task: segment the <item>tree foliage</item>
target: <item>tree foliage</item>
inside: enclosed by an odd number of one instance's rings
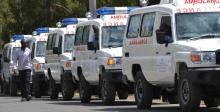
[[[33,30],[37,28],[38,27],[44,27],[48,26],[50,27],[54,27],[56,23],[64,18],[69,17],[85,17],[85,14],[88,10],[88,5],[89,1],[87,0],[0,0],[0,25],[3,25],[3,29],[4,29],[1,35],[1,39],[7,42],[10,40],[9,37],[14,34],[31,34]],[[97,7],[110,6],[135,6],[138,4],[137,0],[97,0]]]

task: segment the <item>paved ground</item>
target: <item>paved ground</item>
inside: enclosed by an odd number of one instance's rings
[[[142,112],[137,110],[133,100],[131,98],[130,101],[117,101],[117,103],[113,106],[103,106],[100,100],[94,100],[89,104],[81,104],[78,98],[75,99],[71,101],[62,101],[61,99],[57,100],[51,100],[47,97],[45,97],[38,99],[33,98],[33,100],[29,102],[20,102],[20,98],[18,97],[11,97],[1,96],[0,99],[0,112]],[[155,99],[152,109],[145,111],[146,112],[179,112],[178,105],[170,105],[166,103],[161,103]],[[203,105],[202,104],[201,112],[220,112],[220,108],[205,109]]]

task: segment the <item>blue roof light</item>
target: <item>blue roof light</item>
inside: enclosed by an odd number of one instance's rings
[[[104,7],[102,8],[97,9],[97,11],[96,11],[98,15],[106,15],[121,14],[129,14],[131,10],[138,8],[140,7]]]
[[[42,33],[49,33],[49,28],[47,27],[40,27],[42,28],[37,28],[35,31],[37,32],[37,36],[38,35]]]
[[[66,18],[62,20],[62,25],[66,26],[69,25],[74,24],[78,24],[79,22],[80,21],[76,18]]]
[[[24,35],[13,35],[11,38],[14,43],[15,41],[24,39]]]

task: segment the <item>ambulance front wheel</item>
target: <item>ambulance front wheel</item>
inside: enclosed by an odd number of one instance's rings
[[[17,86],[14,81],[12,77],[9,81],[9,92],[10,96],[16,96],[17,94]]]
[[[142,72],[143,71],[139,71],[136,73],[135,82],[135,101],[137,105],[137,108],[140,109],[147,109],[151,108],[153,97],[153,87],[150,83],[149,84],[146,80]]]
[[[79,85],[80,97],[81,103],[90,103],[92,91],[91,87],[84,77],[82,73],[81,74],[79,78]]]
[[[104,71],[102,75],[101,90],[102,100],[105,106],[106,105],[113,105],[115,100],[116,92],[115,85],[111,82],[108,80],[107,75],[111,75],[109,74],[108,74],[105,72]]]
[[[220,103],[220,100],[218,99],[212,98],[214,97],[208,97],[210,98],[206,98],[205,97],[204,102],[207,108],[218,107]]]
[[[75,91],[74,87],[75,89],[74,84],[72,80],[64,80],[63,76],[61,78],[61,87],[62,91],[61,89],[62,92],[63,100],[68,101],[68,100],[72,100],[72,99],[74,95],[74,89]],[[66,74],[65,74],[64,75],[68,75]]]
[[[189,73],[186,66],[180,66],[180,73],[178,85],[178,96],[180,107],[182,112],[197,112],[199,108],[201,99],[201,89],[199,85],[194,84],[190,76],[190,75],[194,75],[193,74],[189,74]]]
[[[53,79],[50,79],[49,86],[49,91],[51,100],[52,99],[58,99],[59,90],[58,85],[58,83],[57,85]]]
[[[32,78],[33,84],[33,90],[35,98],[41,98],[41,94],[40,85],[38,78],[34,75],[33,76],[33,80]]]

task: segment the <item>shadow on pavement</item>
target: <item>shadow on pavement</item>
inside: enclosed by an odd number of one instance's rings
[[[150,112],[179,112],[179,111],[178,107],[153,107],[152,109],[146,110],[138,110],[135,106],[135,108],[124,107],[126,108],[108,108],[100,109],[96,109],[93,111],[98,111],[113,112],[145,112],[143,111],[147,112],[145,111]]]
[[[88,106],[104,106],[102,102],[99,100],[92,100],[91,103],[81,103],[79,99],[78,101],[61,101],[49,103],[48,104],[63,105],[73,105]],[[125,101],[116,101],[114,105],[112,106],[122,106],[135,105],[135,102]]]
[[[145,111],[150,112],[180,112],[180,110],[178,106],[171,106],[167,107],[152,107],[151,109],[147,110],[139,110],[136,108],[134,108],[130,107],[132,108],[127,107],[121,108],[108,108],[98,109],[94,109],[94,111],[98,111],[111,112],[135,112],[133,111],[138,112],[143,112],[143,111],[147,112]],[[201,108],[199,112],[220,112],[220,109],[214,108],[209,109],[205,108]]]

